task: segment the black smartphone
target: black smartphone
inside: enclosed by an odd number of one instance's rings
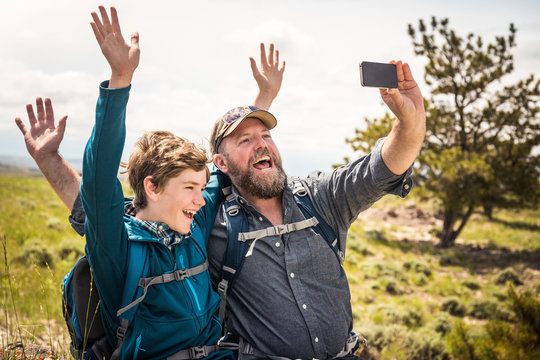
[[[360,77],[362,86],[370,87],[385,88],[398,88],[397,71],[395,64],[371,62],[363,61],[360,65]]]

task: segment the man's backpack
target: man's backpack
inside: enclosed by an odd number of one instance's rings
[[[323,237],[335,253],[339,261],[343,264],[345,250],[332,229],[316,211],[307,190],[299,178],[294,177],[293,182],[293,198],[306,219],[295,223],[275,226],[260,230],[248,232],[248,225],[246,213],[233,194],[230,186],[223,189],[225,197],[222,206],[227,228],[227,242],[220,273],[220,281],[218,285],[218,292],[222,300],[219,312],[219,316],[225,332],[225,314],[227,293],[232,287],[240,272],[246,257],[250,256],[257,240],[266,236],[280,235],[312,227],[314,231]],[[253,240],[250,246],[248,240]]]

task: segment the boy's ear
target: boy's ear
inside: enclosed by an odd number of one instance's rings
[[[228,173],[228,169],[227,162],[225,158],[222,154],[215,154],[213,158],[213,161],[216,166],[224,173],[226,174]]]
[[[155,202],[159,200],[159,192],[156,187],[154,183],[152,181],[152,176],[148,176],[143,180],[145,192],[148,200],[151,201]]]

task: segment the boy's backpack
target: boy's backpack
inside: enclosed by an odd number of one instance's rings
[[[77,262],[73,268],[64,278],[62,284],[62,303],[64,316],[71,339],[70,350],[74,358],[87,360],[110,359],[115,351],[115,348],[111,346],[107,340],[100,313],[100,303],[98,291],[92,276],[90,265],[87,259],[84,255]],[[118,328],[117,335],[118,340],[117,347],[118,352],[129,323],[134,316],[138,303],[144,299],[141,295],[142,289],[138,288],[140,279],[145,276],[147,250],[143,243],[131,242],[128,269],[122,297],[122,308],[117,315],[121,324]]]
[[[122,296],[121,308],[117,311],[118,323],[116,334],[117,340],[116,347],[111,346],[106,337],[99,308],[99,295],[95,284],[92,279],[91,269],[86,257],[82,257],[65,277],[62,283],[62,297],[64,317],[72,340],[70,347],[73,357],[77,359],[90,360],[117,359],[120,353],[124,337],[140,303],[143,301],[150,286],[168,283],[175,281],[182,281],[208,270],[208,261],[191,268],[181,269],[160,275],[148,277],[148,245],[142,242],[131,241],[129,248],[129,259]],[[207,354],[217,350],[217,346],[196,346],[188,349],[181,350],[174,354],[178,359],[189,358],[193,355]]]
[[[225,314],[227,293],[232,287],[240,272],[246,257],[250,256],[257,240],[266,236],[280,235],[312,227],[314,231],[323,237],[335,253],[340,263],[343,264],[345,250],[332,229],[317,212],[314,207],[308,192],[299,178],[293,177],[293,198],[306,219],[296,223],[274,226],[264,229],[248,232],[248,225],[246,213],[233,195],[230,186],[223,189],[225,197],[222,206],[227,228],[227,241],[220,274],[220,281],[218,285],[218,292],[222,300],[219,311],[219,316],[225,333]],[[246,241],[253,240],[250,247]]]

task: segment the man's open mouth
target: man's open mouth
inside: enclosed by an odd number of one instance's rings
[[[268,155],[264,155],[255,159],[253,163],[253,167],[259,170],[271,169],[273,167],[271,157]]]

